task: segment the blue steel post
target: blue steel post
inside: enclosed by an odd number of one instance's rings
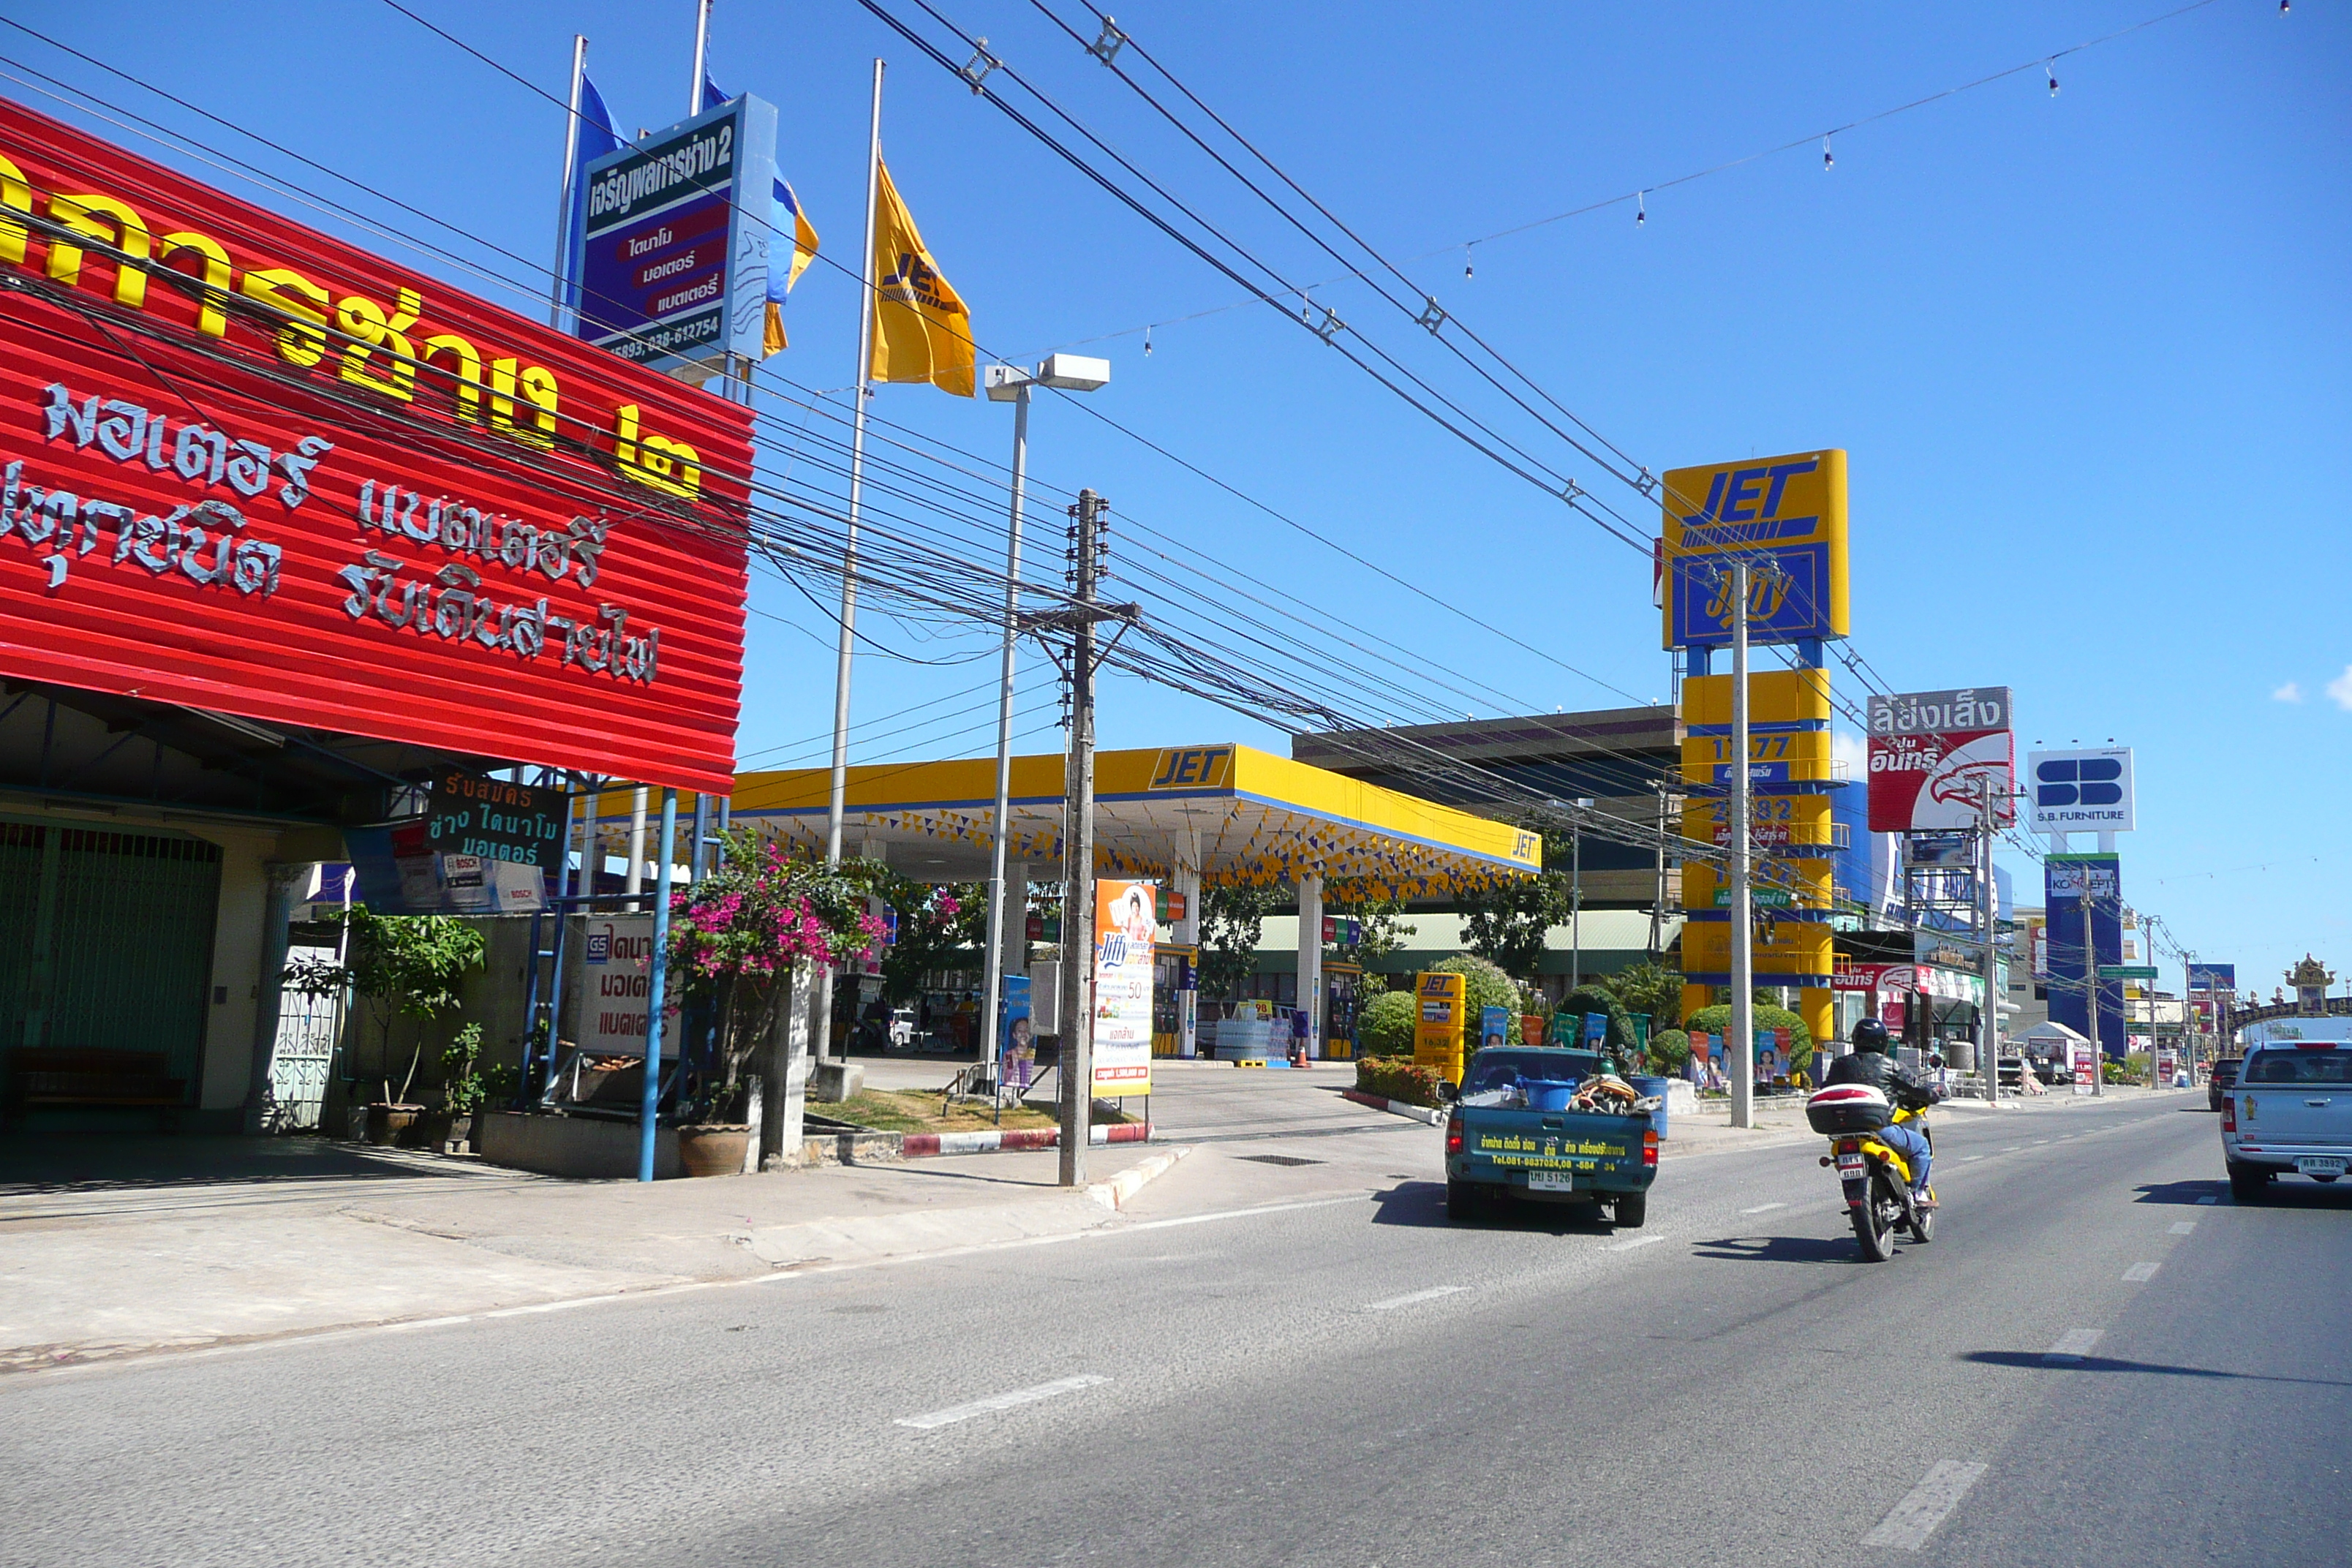
[[[656,1113],[661,1089],[661,1032],[666,1003],[666,960],[677,809],[677,789],[667,786],[663,789],[661,823],[656,846],[656,868],[651,949],[648,958],[647,1032],[641,1110],[639,1181],[649,1183],[654,1180],[656,1140]]]

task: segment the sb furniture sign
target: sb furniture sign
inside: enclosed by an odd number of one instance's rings
[[[0,665],[12,677],[460,752],[709,791],[730,787],[743,635],[751,414],[181,176],[20,106],[0,101]]]

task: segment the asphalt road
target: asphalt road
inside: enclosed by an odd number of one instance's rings
[[[1146,1192],[1117,1225],[1084,1237],[475,1321],[0,1380],[0,1563],[365,1563],[1436,1564],[2208,1563],[2296,1565],[2344,1562],[2351,1382],[2352,1190],[2289,1184],[2264,1207],[2231,1204],[2200,1096],[1940,1119],[1938,1240],[1876,1267],[1858,1262],[1832,1180],[1809,1143],[1668,1161],[1641,1232],[1544,1209],[1465,1229],[1444,1223],[1435,1131],[1406,1122],[1209,1146]]]

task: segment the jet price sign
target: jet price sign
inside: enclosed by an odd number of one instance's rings
[[[1843,637],[1848,631],[1846,454],[1840,449],[1672,469],[1663,477],[1664,632],[1667,647],[1729,646],[1733,621],[1729,567],[1735,556],[1748,563],[1748,637],[1756,644]]]
[[[2131,747],[2110,747],[2073,751],[2035,752],[2029,754],[2030,826],[2035,832],[2127,831],[2136,827]]]

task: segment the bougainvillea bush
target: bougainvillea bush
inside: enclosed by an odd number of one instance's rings
[[[717,1024],[718,1061],[723,1076],[710,1098],[723,1104],[733,1100],[742,1064],[771,1034],[790,993],[793,966],[803,958],[817,963],[869,956],[884,939],[885,923],[867,909],[867,890],[879,868],[858,860],[828,867],[821,859],[792,854],[783,844],[763,843],[748,831],[731,835],[723,867],[672,899],[667,955],[669,985],[680,1002],[709,1002]]]

